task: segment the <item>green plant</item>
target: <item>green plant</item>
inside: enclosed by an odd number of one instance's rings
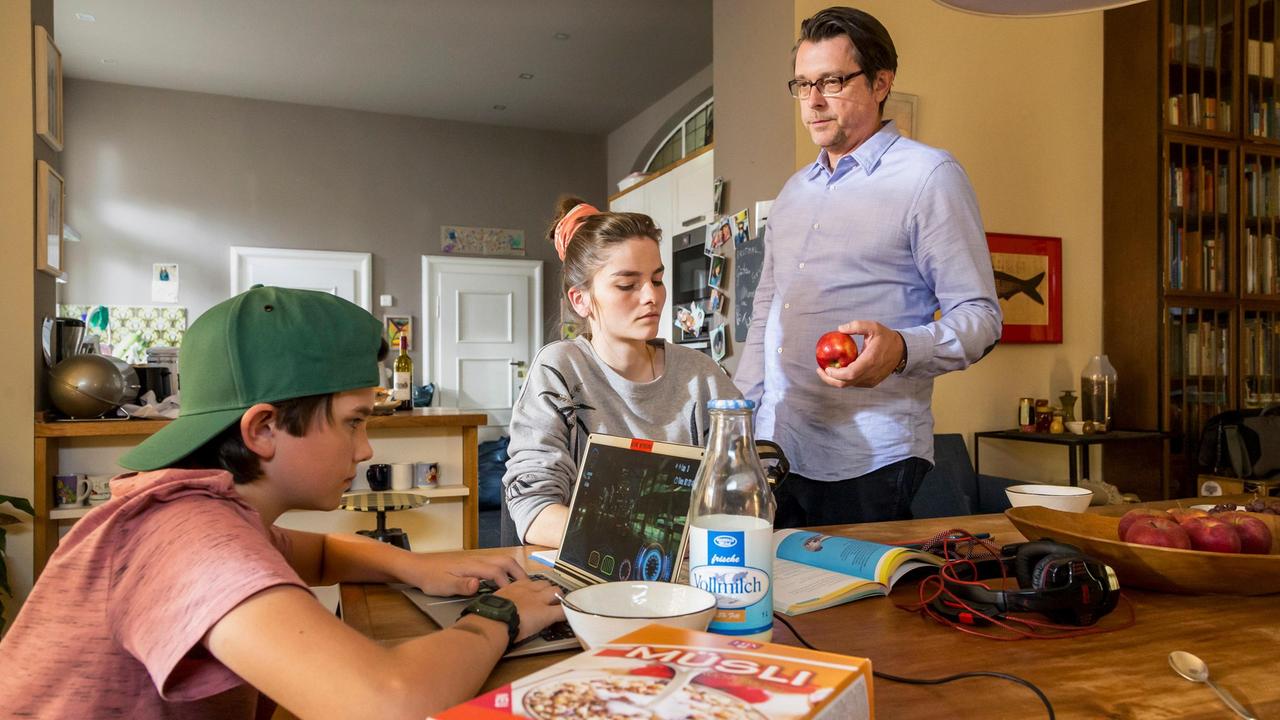
[[[6,559],[6,533],[5,526],[22,522],[19,518],[0,511],[0,633],[4,628],[5,622],[4,618],[5,606],[3,600],[6,596],[11,598],[13,594],[8,580]],[[6,495],[0,495],[0,505],[7,503],[22,512],[34,516],[35,512],[29,501],[25,499]]]

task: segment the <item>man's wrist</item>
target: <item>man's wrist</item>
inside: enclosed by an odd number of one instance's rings
[[[906,368],[908,360],[908,348],[905,338],[900,331],[897,333],[903,343],[902,356],[899,363],[892,372],[898,375],[902,374]]]
[[[461,617],[451,628],[482,638],[500,654],[504,654],[509,647],[509,631],[505,623],[472,613]]]

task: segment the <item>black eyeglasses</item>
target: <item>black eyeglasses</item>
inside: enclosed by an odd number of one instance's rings
[[[790,94],[796,99],[806,99],[810,96],[812,89],[816,86],[823,97],[838,95],[849,81],[864,74],[865,70],[860,70],[844,76],[832,76],[821,78],[815,82],[804,80],[792,80],[787,83]]]

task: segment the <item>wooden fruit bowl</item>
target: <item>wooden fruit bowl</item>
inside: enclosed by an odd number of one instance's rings
[[[1280,592],[1280,515],[1253,514],[1270,526],[1273,535],[1271,555],[1233,554],[1156,547],[1128,543],[1116,539],[1119,518],[1089,513],[1070,513],[1037,506],[1009,508],[1004,514],[1028,540],[1047,538],[1077,546],[1085,553],[1110,565],[1117,573],[1121,586],[1187,594],[1262,595]]]

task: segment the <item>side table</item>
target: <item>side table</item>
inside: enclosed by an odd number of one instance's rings
[[[410,493],[398,492],[358,492],[343,495],[339,507],[344,510],[362,512],[375,512],[377,525],[375,530],[361,530],[356,533],[408,550],[411,550],[407,534],[399,528],[386,528],[386,512],[413,509],[429,503],[429,498]]]
[[[1081,477],[1089,478],[1089,446],[1103,444],[1150,441],[1167,442],[1172,433],[1153,430],[1117,430],[1089,435],[1077,435],[1066,433],[1055,434],[1032,432],[1022,432],[1016,429],[974,432],[974,472],[980,474],[980,442],[983,438],[1067,446],[1069,461],[1069,481],[1072,486],[1077,486]],[[1168,479],[1161,469],[1161,486],[1164,499],[1169,499]]]

